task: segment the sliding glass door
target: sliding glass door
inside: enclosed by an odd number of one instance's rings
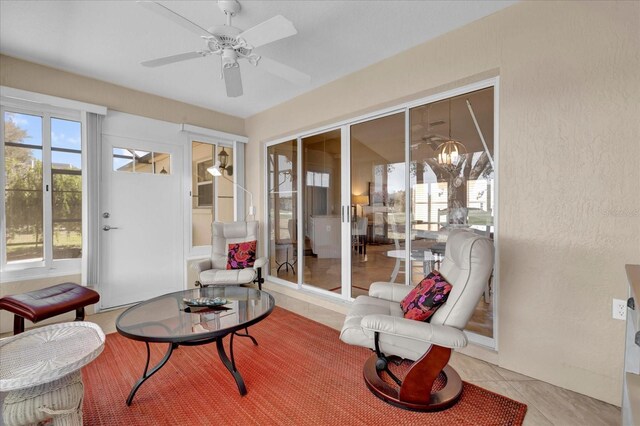
[[[407,203],[411,213],[412,243],[412,254],[417,248],[428,247],[433,257],[433,263],[436,268],[444,255],[448,231],[457,228],[464,228],[494,239],[495,186],[494,151],[494,88],[490,87],[461,95],[446,98],[410,109],[411,135],[410,164],[411,172],[409,176],[412,196]],[[484,293],[466,329],[486,338],[493,338],[494,282],[493,276],[486,285]],[[411,284],[417,284],[424,275],[422,271],[412,269]]]
[[[341,130],[337,129],[306,137],[301,139],[302,153],[302,232],[300,242],[303,246],[302,266],[304,273],[304,284],[338,294],[342,293],[342,268],[341,264],[342,250],[342,223],[345,219],[341,199],[342,177],[341,154],[342,149]]]
[[[405,113],[398,113],[352,125],[350,129],[350,187],[352,206],[351,235],[351,296],[356,297],[362,294],[368,294],[370,283],[379,281],[405,282],[406,241],[405,224],[406,220],[405,149]]]
[[[268,147],[267,153],[268,187],[268,209],[269,213],[268,232],[270,269],[270,275],[297,284],[299,267],[297,260],[297,249],[298,243],[297,232],[298,200],[297,193],[298,159],[297,140],[292,140]]]
[[[338,123],[333,127],[298,135],[291,139],[267,144],[269,249],[271,280],[292,285],[302,290],[315,291],[347,300],[368,293],[371,283],[378,281],[415,285],[434,269],[438,269],[446,251],[448,233],[451,229],[463,228],[493,239],[495,234],[495,215],[496,185],[494,152],[495,142],[495,80],[431,97],[375,115]],[[492,346],[495,327],[494,315],[498,277],[493,274],[468,326],[477,342]]]

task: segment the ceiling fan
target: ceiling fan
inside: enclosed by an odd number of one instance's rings
[[[214,55],[221,56],[222,77],[224,80],[228,97],[237,97],[243,94],[239,60],[244,58],[251,64],[295,84],[303,85],[310,83],[310,76],[288,66],[252,52],[254,48],[297,34],[293,23],[281,15],[277,15],[247,30],[242,30],[231,25],[232,17],[239,13],[241,7],[237,0],[226,1],[218,0],[218,6],[226,16],[226,24],[205,29],[163,5],[153,1],[137,1],[140,5],[166,18],[200,36],[205,41],[205,48],[200,50],[178,54],[142,62],[143,67],[157,67],[181,61]]]

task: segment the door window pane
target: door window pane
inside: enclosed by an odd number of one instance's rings
[[[121,172],[131,172],[149,174],[167,175],[171,173],[171,155],[166,153],[154,152],[150,152],[128,148],[113,148],[113,170]]]
[[[154,152],[153,155],[154,169],[154,173],[157,174],[166,175],[171,174],[171,158],[170,154]]]
[[[268,178],[269,246],[270,274],[297,284],[298,277],[297,246],[298,248],[297,228],[297,141],[293,140],[268,147],[267,152],[268,166]]]
[[[410,109],[411,132],[411,168],[410,179],[412,191],[411,204],[412,229],[415,236],[414,246],[430,247],[437,268],[445,249],[448,230],[460,227],[469,228],[480,234],[493,238],[494,224],[494,170],[491,161],[493,154],[494,117],[493,88],[489,88]],[[480,300],[466,330],[493,338],[493,305],[491,283],[491,278],[485,289],[485,296]],[[455,142],[456,150],[451,158],[458,161],[445,162],[440,154],[450,140]],[[466,101],[470,103],[487,146],[483,144]],[[423,278],[423,272],[413,269],[412,282],[416,283]]]
[[[304,283],[319,288],[337,293],[342,291],[341,268],[341,186],[341,130],[337,129],[302,139],[303,174],[306,178],[303,188],[303,225],[304,235],[298,238],[298,243],[304,243],[304,255],[302,267],[304,271]]]
[[[351,126],[351,138],[350,142],[351,162],[352,225],[351,230],[352,249],[351,254],[351,293],[352,297],[368,293],[370,283],[378,281],[394,281],[400,283],[404,283],[405,259],[405,205],[406,193],[405,189],[404,138],[404,114],[400,113]]]
[[[134,158],[134,172],[139,173],[153,173],[153,153],[151,152],[137,150],[133,150]]]
[[[113,148],[113,170],[121,172],[133,172],[133,153],[127,149],[119,148]]]
[[[42,118],[38,116],[5,112],[4,117],[5,192],[6,236],[6,251],[7,263],[29,260],[42,260],[44,256],[43,239],[44,230],[43,211],[42,137]]]

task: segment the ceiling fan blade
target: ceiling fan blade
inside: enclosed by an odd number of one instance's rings
[[[239,66],[235,66],[223,69],[224,79],[228,98],[229,97],[237,97],[242,95],[243,91],[240,70]]]
[[[277,15],[243,32],[237,36],[238,39],[242,39],[254,48],[297,34],[297,31],[292,22],[280,15]]]
[[[261,57],[257,66],[270,73],[297,85],[305,85],[311,83],[311,76],[281,63],[265,57]]]
[[[208,56],[210,52],[204,51],[197,51],[193,52],[188,52],[170,56],[159,58],[152,60],[142,62],[141,65],[148,67],[157,67],[181,61],[202,57]]]
[[[137,3],[149,10],[170,20],[188,30],[200,36],[204,36],[208,37],[212,35],[205,29],[168,8],[154,1],[137,1]]]

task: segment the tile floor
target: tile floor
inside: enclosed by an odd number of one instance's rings
[[[621,409],[603,402],[496,366],[474,358],[454,352],[450,363],[465,381],[527,404],[528,408],[524,426],[551,425],[566,426],[619,425],[621,421]],[[336,329],[340,331],[344,319],[344,315],[299,299],[269,290],[273,295],[278,306]],[[123,309],[88,316],[87,320],[98,323],[106,333],[115,332],[115,320]]]

